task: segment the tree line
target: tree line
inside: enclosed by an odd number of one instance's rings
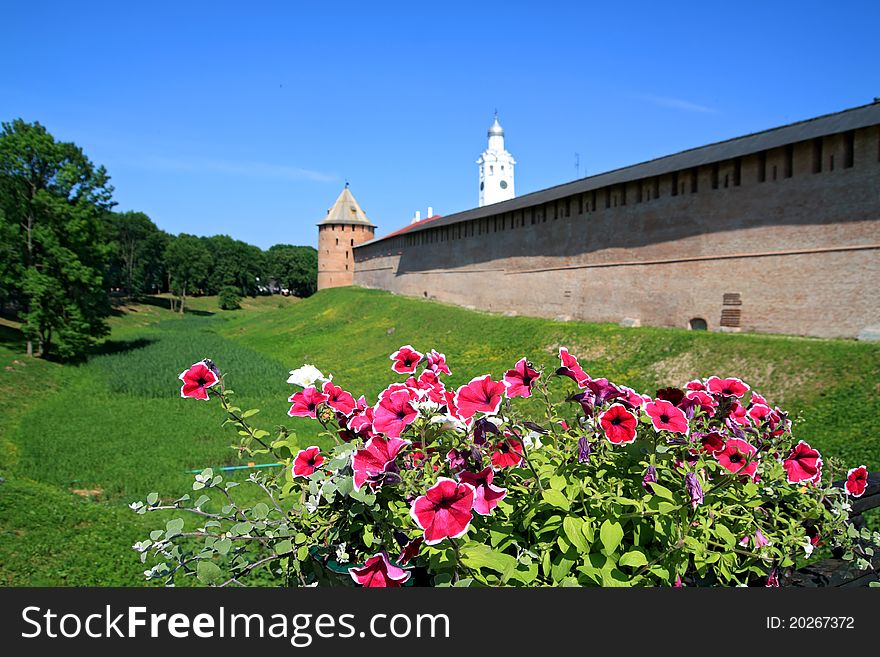
[[[16,120],[3,124],[0,133],[0,312],[14,314],[21,323],[28,355],[74,359],[82,357],[96,340],[107,335],[112,296],[131,297],[170,292],[177,298],[172,307],[183,313],[188,296],[222,294],[225,299],[271,292],[274,285],[302,298],[315,293],[317,280],[317,252],[313,247],[278,244],[266,250],[225,235],[202,237],[186,234],[172,235],[162,230],[143,212],[116,212],[106,168],[94,165],[76,144],[57,141],[41,124]]]

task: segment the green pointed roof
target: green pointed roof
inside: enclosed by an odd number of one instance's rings
[[[347,184],[333,205],[328,211],[326,217],[317,225],[336,224],[341,224],[364,225],[375,228],[358,203],[352,194]]]

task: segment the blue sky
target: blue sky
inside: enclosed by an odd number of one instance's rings
[[[516,188],[520,194],[696,146],[870,102],[880,91],[880,59],[877,48],[880,1],[852,2],[636,2],[628,3],[550,2],[334,3],[296,2],[4,3],[1,46],[0,119],[40,121],[59,139],[77,142],[92,160],[109,168],[119,210],[143,210],[166,231],[229,235],[265,247],[275,243],[316,244],[316,226],[346,181],[382,235],[406,224],[416,210],[448,214],[477,205],[477,158],[486,145],[486,131],[497,107],[509,149],[517,159]]]

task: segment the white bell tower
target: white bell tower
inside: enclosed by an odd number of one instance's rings
[[[504,131],[500,124],[496,113],[493,124],[488,131],[488,147],[477,161],[479,168],[479,207],[510,199],[515,196],[514,185],[514,167],[516,163],[512,155],[504,148]]]

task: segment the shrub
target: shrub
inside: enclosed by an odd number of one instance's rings
[[[788,416],[738,379],[713,377],[658,391],[651,397],[586,373],[566,348],[559,349],[560,367],[546,372],[522,358],[497,379],[485,374],[452,391],[442,381],[450,372],[444,354],[418,352],[407,344],[392,355],[392,369],[404,380],[388,385],[374,406],[346,391],[309,365],[293,372],[288,382],[300,388],[290,397],[289,415],[315,419],[336,444],[330,451],[311,446],[301,450],[293,433],[282,427],[273,434],[250,426],[256,410],[241,411],[212,361],[200,361],[180,375],[182,397],[218,401],[241,438],[239,451],[249,456],[272,454],[282,467],[275,474],[252,473],[244,497],[210,469],[198,474],[192,488],[200,494],[163,504],[155,492],[131,507],[139,513],[170,509],[185,511],[204,521],[190,531],[179,517],[134,546],[145,560],[156,559],[145,575],[173,584],[177,577],[194,576],[205,584],[240,584],[257,571],[287,585],[334,584],[393,586],[414,582],[443,586],[569,586],[778,585],[785,572],[811,557],[817,546],[835,547],[866,569],[880,534],[854,528],[848,521],[849,499],[864,493],[865,467],[850,469],[843,489],[829,483],[842,469],[793,436]],[[563,402],[552,403],[550,387],[564,389]]]
[[[222,310],[237,310],[241,308],[240,302],[242,298],[239,290],[232,286],[224,286],[219,291],[219,305]]]

